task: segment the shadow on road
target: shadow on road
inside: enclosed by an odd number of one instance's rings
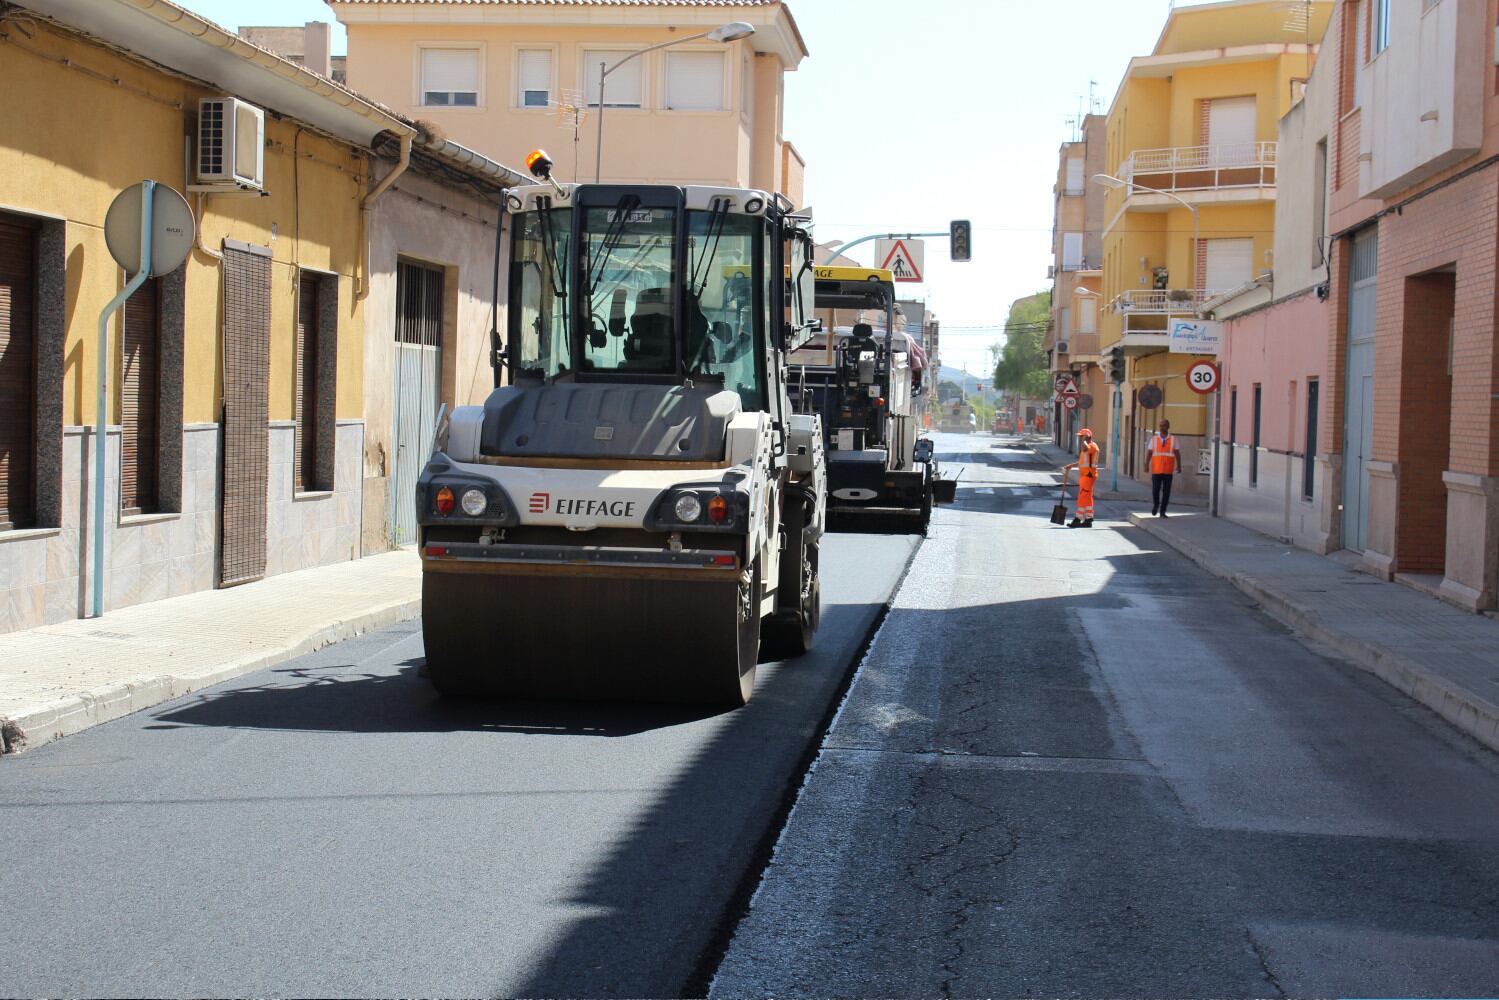
[[[266,684],[205,693],[188,705],[172,708],[155,716],[160,724],[148,728],[159,729],[177,726],[206,726],[247,729],[402,733],[478,731],[509,732],[560,736],[621,737],[696,722],[723,712],[713,706],[647,705],[512,701],[461,701],[441,698],[419,674],[423,658],[405,659],[395,674],[364,672],[351,664],[305,667],[294,666],[272,671],[278,678]]]

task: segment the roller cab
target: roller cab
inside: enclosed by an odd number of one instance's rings
[[[537,185],[509,193],[512,235],[506,377],[482,406],[459,407],[442,423],[416,492],[423,576],[423,628],[429,676],[445,694],[743,704],[752,692],[762,637],[790,654],[806,650],[819,621],[817,551],[827,504],[821,423],[792,412],[781,375],[785,353],[805,328],[796,284],[782,281],[786,266],[810,266],[810,242],[782,206],[758,191],[708,188]]]

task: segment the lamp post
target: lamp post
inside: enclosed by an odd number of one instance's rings
[[[1191,251],[1195,273],[1197,249],[1200,241],[1200,225],[1198,208],[1172,192],[1142,185],[1108,174],[1100,173],[1093,176],[1093,182],[1112,189],[1138,190],[1162,195],[1175,201],[1188,209],[1192,214],[1193,232]],[[1213,475],[1211,515],[1218,516],[1218,472],[1221,426],[1222,378],[1220,374],[1219,384],[1214,403]],[[1115,418],[1113,435],[1115,452],[1117,482],[1117,450],[1119,446],[1119,412],[1122,407],[1122,386],[1116,384],[1114,395]],[[1194,273],[1194,279],[1201,277]]]
[[[605,82],[608,75],[637,57],[650,52],[696,40],[705,39],[722,43],[727,43],[749,36],[755,32],[755,27],[745,22],[730,22],[711,30],[653,45],[628,54],[610,66],[600,61],[600,69],[595,184],[601,181],[603,126],[605,106]]]

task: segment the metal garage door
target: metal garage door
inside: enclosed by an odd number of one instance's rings
[[[403,260],[397,264],[396,319],[395,332],[394,437],[396,452],[390,499],[392,537],[396,545],[415,544],[417,537],[414,503],[415,484],[426,460],[435,427],[435,420],[441,397],[444,274],[442,269]]]
[[[1369,502],[1366,464],[1372,453],[1372,429],[1377,273],[1377,229],[1371,227],[1356,235],[1351,242],[1350,293],[1347,333],[1347,376],[1344,412],[1343,483],[1341,541],[1344,548],[1361,552],[1366,548]]]

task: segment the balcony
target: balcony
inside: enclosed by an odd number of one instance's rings
[[[1121,177],[1128,182],[1149,188],[1177,193],[1223,191],[1274,188],[1276,181],[1278,142],[1259,142],[1143,150],[1136,150],[1121,167]]]
[[[1150,290],[1141,289],[1123,292],[1111,301],[1109,308],[1114,314],[1122,315],[1126,350],[1151,351],[1168,347],[1170,325],[1173,320],[1193,318],[1210,293],[1186,289]]]

